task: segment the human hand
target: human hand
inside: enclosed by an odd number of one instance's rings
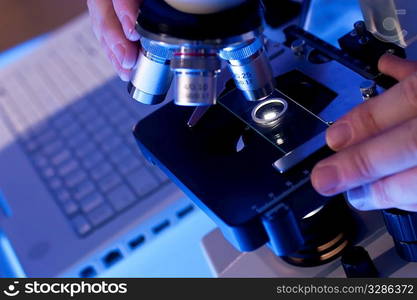
[[[410,62],[391,55],[384,55],[379,62],[379,70],[401,82],[384,93],[360,105],[332,125],[327,131],[326,138],[327,144],[338,153],[318,163],[312,171],[312,184],[317,191],[326,196],[330,196],[347,191],[348,199],[353,207],[362,210],[397,208],[410,211],[417,211],[417,62]]]
[[[105,53],[119,76],[124,81],[129,81],[133,67],[135,66],[138,54],[139,41],[139,35],[135,29],[135,25],[141,0],[88,0],[87,4],[93,27],[94,34],[101,44]]]

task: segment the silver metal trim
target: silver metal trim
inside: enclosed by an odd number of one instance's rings
[[[288,108],[288,104],[284,99],[280,98],[275,98],[277,99],[270,99],[262,102],[253,108],[253,109],[251,113],[252,120],[259,124],[266,126],[272,126],[276,124],[279,120],[280,117],[286,112]],[[259,109],[271,103],[279,103],[283,105],[283,109],[279,112],[275,118],[271,120],[267,120],[259,118],[256,115],[259,110]]]
[[[325,137],[326,133],[324,130],[323,132],[310,139],[310,140],[296,148],[279,159],[273,163],[274,168],[276,168],[281,174],[287,171],[292,168],[317,151],[326,145],[326,139]]]

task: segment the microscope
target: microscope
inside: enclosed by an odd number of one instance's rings
[[[350,208],[342,195],[327,197],[319,195],[310,184],[310,172],[317,162],[333,153],[325,143],[325,130],[335,121],[354,107],[396,84],[395,80],[380,73],[377,67],[378,60],[385,52],[405,58],[405,48],[417,39],[417,27],[412,24],[417,8],[415,1],[399,0],[360,0],[364,21],[355,22],[352,31],[339,38],[339,49],[292,23],[310,2],[241,0],[226,1],[144,0],[141,6],[136,28],[140,35],[141,50],[136,69],[128,88],[131,97],[141,103],[155,105],[171,99],[137,124],[134,129],[135,138],[146,158],[160,168],[194,202],[216,222],[225,239],[238,251],[249,252],[266,246],[274,255],[289,265],[299,268],[315,267],[333,263],[342,264],[347,277],[375,277],[388,275],[377,268],[363,245],[370,235],[385,228],[392,237],[398,257],[407,262],[417,262],[417,214],[394,209],[362,214]],[[283,32],[286,38],[280,43],[271,41],[264,28]]]

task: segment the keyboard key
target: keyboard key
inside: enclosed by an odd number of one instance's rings
[[[91,107],[86,108],[85,110],[81,112],[77,115],[79,119],[80,120],[85,124],[89,122],[95,118],[97,114],[97,112],[94,108],[90,106]]]
[[[70,112],[66,109],[64,109],[56,115],[54,117],[52,121],[53,124],[56,128],[61,129],[68,126],[70,124],[74,123],[74,118],[72,117]]]
[[[29,152],[33,152],[37,150],[40,146],[36,141],[32,140],[25,140],[27,141],[23,141],[27,151]]]
[[[109,139],[104,140],[101,144],[102,149],[107,152],[110,152],[114,150],[119,147],[119,149],[122,145],[122,139],[116,135],[113,135],[108,138]]]
[[[58,140],[55,140],[42,146],[41,150],[44,155],[51,156],[62,150],[65,147],[62,141]]]
[[[77,162],[78,161],[72,160],[68,160],[58,168],[58,173],[60,176],[64,176],[77,169],[79,166]]]
[[[76,153],[78,157],[82,158],[88,155],[92,152],[96,152],[98,147],[97,147],[95,143],[90,140],[88,140],[83,143],[79,145],[75,148],[75,153]]]
[[[94,133],[98,132],[99,131],[103,128],[107,126],[107,123],[104,118],[99,115],[96,116],[96,117],[85,124],[85,127],[89,132]]]
[[[130,115],[125,109],[120,109],[119,107],[119,109],[110,115],[108,117],[110,121],[111,122],[115,125],[126,122]]]
[[[103,111],[107,116],[111,116],[113,114],[117,111],[121,109],[121,107],[119,101],[114,101],[114,99],[110,98],[108,101],[107,99],[105,103],[104,101],[100,107],[101,111]],[[113,100],[110,100],[111,99]]]
[[[71,198],[70,194],[67,190],[61,189],[57,191],[56,195],[59,202],[64,203],[70,200],[71,200]]]
[[[97,226],[103,223],[112,217],[113,213],[114,213],[112,208],[111,208],[109,204],[105,203],[103,203],[97,207],[93,210],[87,214],[87,216],[91,223],[95,226]]]
[[[90,139],[88,135],[83,131],[82,130],[84,129],[81,129],[78,133],[71,137],[68,137],[67,142],[70,147],[76,149],[82,145],[89,142]]]
[[[118,168],[120,172],[124,175],[128,174],[129,173],[135,169],[139,168],[143,163],[136,157],[132,154],[133,155],[128,155],[120,161],[117,165]]]
[[[42,168],[47,166],[48,164],[48,160],[46,156],[40,153],[36,153],[33,157],[33,161],[37,167]]]
[[[121,183],[121,179],[117,173],[113,172],[103,177],[99,180],[98,184],[103,192],[105,193],[116,186]]]
[[[109,193],[108,196],[109,200],[113,206],[117,211],[121,211],[122,210],[131,204],[137,199],[133,192],[125,185],[121,185]]]
[[[78,207],[76,203],[74,201],[70,200],[63,203],[63,208],[65,212],[68,216],[70,216],[74,214],[78,211]]]
[[[108,163],[104,161],[102,161],[96,165],[91,171],[91,177],[92,175],[93,179],[98,180],[111,172],[113,172],[113,170],[112,166]]]
[[[79,201],[84,198],[95,190],[95,188],[94,184],[90,181],[84,181],[82,182],[76,186],[70,189],[70,191],[76,200]]]
[[[127,147],[123,146],[113,150],[110,154],[109,152],[109,157],[112,162],[117,165],[118,163],[122,162],[125,157],[129,155],[132,155],[132,153],[130,149]]]
[[[71,153],[69,150],[65,149],[64,150],[57,153],[51,158],[51,163],[55,166],[57,166],[63,163],[71,158]]]
[[[93,193],[84,198],[79,201],[80,207],[81,205],[81,210],[85,213],[87,213],[91,211],[104,202],[104,199],[102,195],[96,192],[93,192]]]
[[[78,215],[71,219],[71,221],[72,225],[77,233],[82,236],[88,233],[92,228],[85,217],[81,215]]]
[[[141,168],[129,174],[127,178],[129,182],[135,191],[139,196],[142,196],[149,192],[158,186],[158,182],[146,168]]]
[[[63,185],[62,180],[56,177],[54,178],[52,178],[49,182],[49,184],[52,189],[57,190],[61,188],[62,188]]]
[[[43,175],[47,178],[53,178],[51,177],[55,176],[55,172],[53,168],[49,167],[45,168],[42,171]]]
[[[64,179],[66,185],[71,188],[82,182],[82,181],[86,179],[86,174],[83,170],[79,169],[77,169],[73,171],[65,176]]]
[[[101,143],[107,139],[114,134],[114,131],[107,125],[108,126],[101,128],[98,132],[97,131],[93,137],[93,139],[97,142]]]
[[[83,158],[82,161],[85,168],[89,170],[96,166],[97,164],[103,160],[104,160],[104,155],[96,150],[92,151],[94,152],[87,153],[89,154]]]
[[[102,110],[102,106],[108,103],[109,102],[113,101],[113,98],[106,88],[106,90],[102,90],[99,94],[93,94],[95,95],[91,98],[93,105],[100,108],[100,110]]]
[[[64,128],[63,126],[60,133],[66,138],[70,138],[77,134],[77,133],[82,131],[82,129],[79,124],[74,121],[74,122],[67,124]]]

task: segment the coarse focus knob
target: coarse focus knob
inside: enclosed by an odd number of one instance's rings
[[[395,209],[388,210],[384,210],[383,214],[386,226],[388,231],[393,238],[397,252],[404,259],[408,261],[417,262],[417,212],[409,212],[401,210]]]
[[[378,277],[378,272],[373,262],[368,253],[364,248],[359,246],[355,246],[350,248],[345,251],[343,255],[341,260],[343,268],[348,278],[371,278]]]

